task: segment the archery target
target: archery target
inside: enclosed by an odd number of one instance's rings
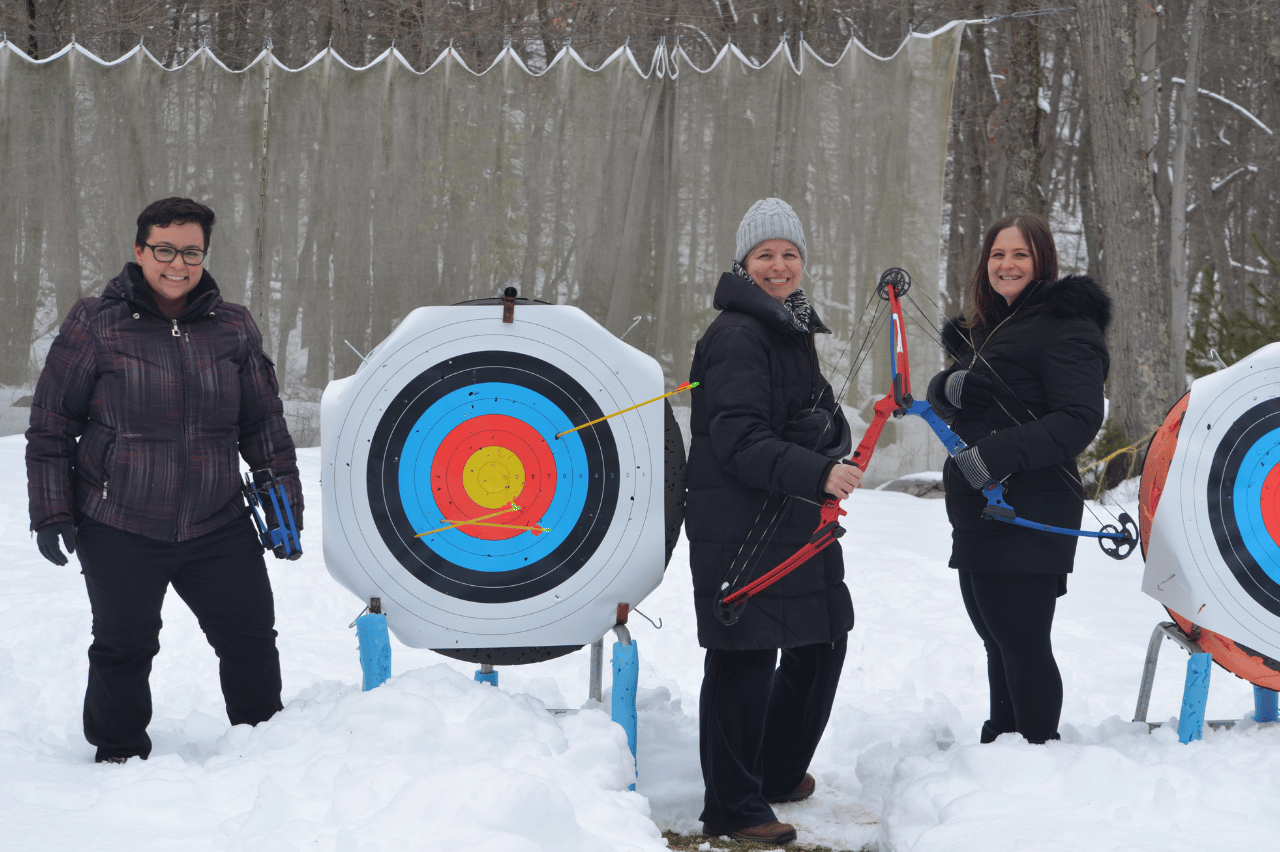
[[[1262,661],[1280,658],[1280,343],[1263,348],[1229,368],[1196,381],[1157,432],[1144,467],[1141,517],[1147,562],[1142,589],[1163,604],[1183,624],[1216,634],[1223,640],[1222,665],[1256,682],[1231,660],[1228,645]]]
[[[664,470],[664,414],[662,405],[648,405],[575,431],[569,430],[662,394],[664,380],[657,362],[621,342],[576,308],[525,304],[518,306],[513,323],[503,323],[501,306],[475,304],[415,310],[351,377],[331,383],[322,401],[326,565],[337,580],[363,599],[380,596],[390,629],[406,644],[449,652],[461,649],[575,647],[595,641],[614,624],[618,603],[638,604],[659,582],[665,567]]]

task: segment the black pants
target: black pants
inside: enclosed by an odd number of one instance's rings
[[[154,656],[158,653],[163,598],[170,584],[191,609],[220,661],[220,681],[231,724],[257,724],[282,709],[280,665],[275,643],[274,602],[261,546],[247,517],[199,538],[177,543],[159,541],[87,520],[78,528],[77,550],[92,609],[94,640],[89,649],[89,675],[84,707],[85,738],[97,748],[97,759],[114,756],[149,756],[152,745],[146,731],[152,711],[149,677]]]
[[[1062,576],[1054,574],[990,573],[960,570],[960,588],[967,612],[987,650],[990,696],[990,719],[983,725],[982,742],[989,742],[1002,733],[1017,732],[1034,744],[1056,739],[1063,698],[1062,680],[1052,650],[1050,633]]]
[[[803,779],[830,716],[847,647],[847,634],[832,643],[782,649],[780,665],[777,650],[739,651],[707,649],[700,699],[700,757],[706,791],[701,819],[706,827],[727,831],[750,827],[776,819],[768,799],[790,794]]]

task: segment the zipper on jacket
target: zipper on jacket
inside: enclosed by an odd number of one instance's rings
[[[108,486],[109,480],[104,479],[103,483],[102,494],[102,499],[105,501],[107,498],[108,490]]]
[[[177,318],[172,318],[172,334],[178,341],[180,349],[180,361],[182,381],[181,395],[182,403],[180,419],[180,431],[182,436],[183,448],[181,457],[185,459],[187,455],[187,431],[186,427],[187,403],[187,383],[186,379],[187,353],[182,345],[182,337]],[[187,470],[184,464],[182,478],[174,520],[173,541],[179,541],[182,524],[182,515],[187,477]]]
[[[816,350],[816,332],[809,333],[808,347],[808,351],[811,369],[811,401],[815,407],[820,399],[822,391],[818,389],[818,380],[821,376],[820,371],[820,367]]]

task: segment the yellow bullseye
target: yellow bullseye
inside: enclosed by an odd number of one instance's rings
[[[516,500],[523,489],[525,478],[524,467],[516,455],[503,447],[492,446],[479,449],[466,460],[462,475],[462,483],[467,496],[477,504],[486,508],[499,508]]]

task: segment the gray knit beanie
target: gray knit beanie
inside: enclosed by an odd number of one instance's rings
[[[741,264],[752,249],[765,240],[779,238],[790,241],[798,248],[802,261],[807,263],[807,251],[802,227],[799,219],[789,204],[781,199],[771,197],[755,202],[744,216],[737,232],[736,245],[736,260]]]

